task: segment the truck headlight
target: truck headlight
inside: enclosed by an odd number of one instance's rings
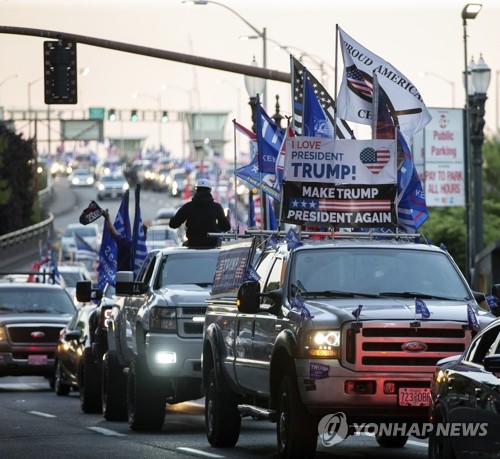
[[[309,333],[306,338],[305,345],[305,352],[308,357],[323,358],[340,358],[340,349],[341,335],[339,330],[316,330]]]
[[[2,326],[0,326],[0,341],[4,341],[6,340],[6,336],[4,327]]]
[[[150,330],[174,332],[177,330],[176,312],[175,308],[171,308],[153,307],[151,311],[150,322]]]

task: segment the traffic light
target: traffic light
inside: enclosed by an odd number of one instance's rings
[[[131,109],[131,114],[130,119],[133,123],[134,122],[138,121],[138,114],[137,110],[133,109],[132,111]]]
[[[163,111],[162,114],[161,118],[161,122],[164,123],[168,122],[169,118],[168,113],[167,111]]]
[[[116,119],[116,114],[115,109],[109,109],[108,112],[108,120],[111,121],[115,121]]]
[[[77,104],[77,71],[76,48],[76,41],[68,41],[59,40],[55,41],[44,41],[44,80],[45,104]]]

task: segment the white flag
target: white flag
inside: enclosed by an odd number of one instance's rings
[[[361,124],[372,124],[372,116],[373,74],[377,74],[378,81],[387,96],[389,108],[394,118],[398,120],[398,127],[405,137],[409,139],[420,130],[431,120],[431,116],[419,92],[413,83],[396,68],[355,41],[339,27],[340,40],[344,65],[343,77],[337,100],[337,117]]]

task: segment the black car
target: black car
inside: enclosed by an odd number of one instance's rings
[[[436,459],[471,457],[499,457],[500,447],[500,369],[500,319],[497,319],[480,332],[476,336],[462,355],[441,360],[438,364],[432,381],[430,410],[432,423],[429,441],[429,458]]]
[[[0,279],[0,376],[43,376],[47,378],[53,388],[54,359],[57,342],[60,331],[68,322],[76,309],[72,299],[62,286],[56,284],[27,282],[20,276]]]
[[[68,395],[71,389],[79,390],[80,396],[80,403],[82,411],[86,413],[92,413],[101,412],[102,408],[101,386],[102,362],[103,355],[107,350],[107,330],[106,321],[110,313],[114,295],[114,288],[108,285],[104,290],[104,294],[97,305],[84,306],[79,309],[65,328],[61,331],[56,353],[55,390],[58,396]],[[84,284],[91,290],[89,281],[77,282],[77,298],[79,285]],[[90,303],[90,296],[84,300]]]

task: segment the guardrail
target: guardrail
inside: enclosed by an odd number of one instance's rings
[[[21,229],[17,231],[0,236],[0,266],[6,266],[15,258],[20,258],[24,255],[33,251],[38,250],[40,240],[46,240],[52,233],[54,218],[53,213],[48,213],[48,217],[36,224],[26,228]],[[38,192],[40,206],[45,210],[52,197],[52,185]]]

